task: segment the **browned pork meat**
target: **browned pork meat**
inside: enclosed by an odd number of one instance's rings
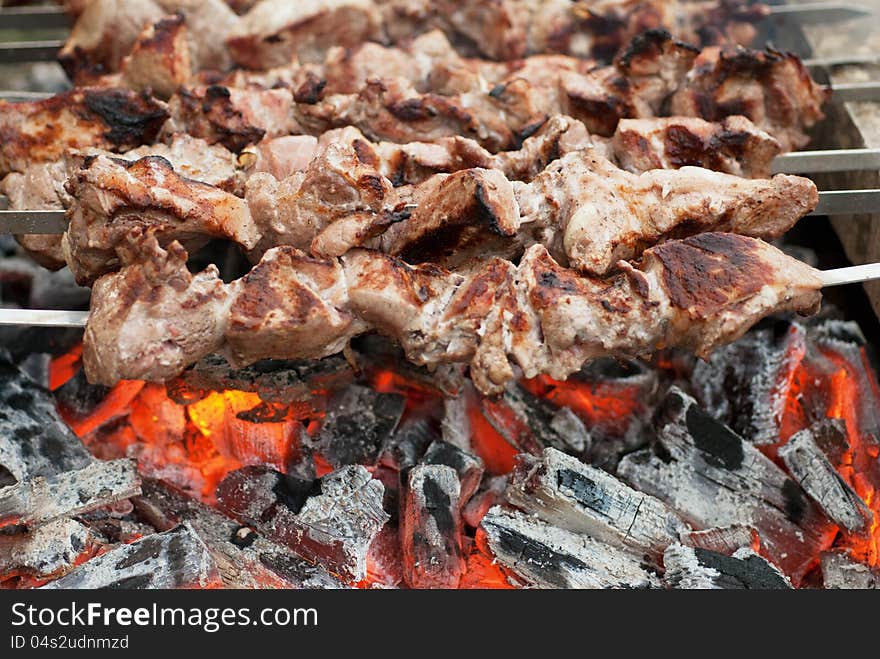
[[[322,58],[327,49],[332,46],[349,47],[380,36],[380,17],[372,0],[300,0],[294,3],[287,0],[264,0],[255,5],[242,19],[227,41],[230,52],[237,63],[246,68],[263,69],[285,65],[295,57],[304,61],[316,61]]]
[[[292,114],[293,97],[288,89],[273,89],[269,90],[230,88],[216,85],[190,89],[182,88],[170,99],[169,106],[172,117],[163,131],[166,135],[184,132],[212,143],[218,143],[233,151],[239,152],[246,146],[257,143],[265,137],[273,137],[302,132]]]
[[[671,238],[717,229],[765,238],[777,238],[817,203],[816,187],[810,180],[787,175],[751,180],[692,167],[675,170],[652,170],[639,176],[619,169],[590,148],[572,152],[554,161],[530,182],[509,181],[501,171],[477,168],[432,176],[417,185],[395,187],[353,146],[335,142],[321,148],[305,170],[281,181],[266,174],[256,173],[246,181],[246,204],[229,193],[176,175],[164,159],[153,157],[131,163],[100,157],[88,161],[67,186],[74,199],[69,213],[73,220],[67,235],[65,257],[81,284],[120,265],[115,252],[131,226],[148,224],[163,245],[183,235],[220,237],[237,242],[256,256],[277,245],[290,245],[320,256],[336,256],[365,245],[414,261],[429,259],[454,264],[486,252],[514,256],[533,243],[544,244],[557,259],[585,272],[604,274],[620,259],[635,257],[646,247]]]
[[[460,274],[431,265],[413,267],[381,253],[358,249],[339,260],[317,261],[290,247],[273,248],[247,276],[224,286],[214,268],[193,276],[186,267],[186,253],[175,242],[165,252],[154,239],[139,240],[140,256],[128,258],[133,264],[100,279],[94,288],[84,342],[84,366],[91,382],[111,385],[122,379],[167,380],[207,354],[220,351],[237,366],[272,357],[320,357],[341,350],[350,338],[371,328],[399,340],[408,358],[417,364],[469,363],[474,384],[485,394],[499,393],[512,378],[544,373],[561,380],[598,356],[640,356],[662,347],[680,346],[704,356],[718,345],[737,339],[758,320],[777,311],[813,312],[819,307],[821,282],[816,271],[757,239],[713,232],[648,249],[638,267],[622,262],[620,273],[609,279],[583,277],[557,264],[541,245],[530,248],[518,265],[495,258]]]
[[[244,201],[211,185],[185,178],[174,172],[169,162],[160,156],[149,156],[133,162],[98,155],[87,157],[85,163],[68,180],[66,188],[74,200],[68,213],[70,224],[62,243],[66,261],[78,282],[93,281],[96,276],[119,265],[118,247],[134,228],[149,230],[161,237],[165,245],[175,240],[198,247],[211,237],[228,238],[249,249],[255,246],[259,237]]]
[[[193,70],[188,40],[188,33],[182,13],[164,18],[149,26],[140,34],[131,51],[121,62],[122,84],[136,91],[148,89],[161,98],[166,99],[191,78]]]
[[[813,81],[803,64],[795,55],[768,50],[763,52],[728,47],[704,49],[696,59],[691,70],[671,99],[670,107],[673,114],[701,117],[711,121],[718,121],[729,115],[743,115],[777,139],[785,151],[801,148],[808,143],[809,138],[805,131],[823,117],[821,106],[828,99],[829,91]]]
[[[749,180],[696,167],[687,167],[677,170],[652,170],[636,175],[623,171],[588,149],[569,154],[551,164],[529,184],[518,184],[516,195],[521,217],[521,237],[524,230],[531,232],[534,240],[546,244],[557,258],[566,258],[573,267],[591,273],[605,273],[619,260],[635,257],[645,246],[673,237],[707,231],[726,231],[768,239],[779,237],[818,204],[818,193],[812,181],[801,177],[780,175],[768,180]]]
[[[140,0],[136,2],[122,2],[118,0],[91,0],[75,23],[65,44],[59,52],[58,60],[73,81],[82,84],[92,81],[104,74],[118,71],[123,57],[129,53],[144,28],[159,21],[166,12],[153,0]]]
[[[126,89],[78,88],[38,101],[13,103],[0,100],[0,175],[13,171],[23,172],[29,164],[59,160],[71,148],[97,147],[115,151],[123,151],[153,141],[169,114],[165,105],[149,96],[138,94]]]
[[[680,117],[645,119],[625,119],[620,121],[612,141],[614,158],[623,169],[634,172],[642,172],[652,169],[675,169],[685,166],[696,166],[749,178],[769,177],[773,160],[782,150],[778,141],[743,116],[730,116],[719,122],[710,122],[694,117]]]

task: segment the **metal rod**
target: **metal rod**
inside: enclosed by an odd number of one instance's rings
[[[62,7],[42,6],[34,7],[11,7],[0,10],[0,29],[21,30],[46,29],[58,29],[69,28],[71,23],[71,16]]]
[[[776,157],[772,164],[772,172],[794,174],[835,172],[880,170],[880,149],[838,149],[828,150],[807,151],[787,153]]]
[[[851,65],[875,65],[880,64],[880,54],[870,53],[872,54],[854,55],[847,55],[809,58],[802,60],[803,64],[810,68],[818,68]]]
[[[819,201],[815,209],[807,215],[813,216],[828,215],[869,214],[880,213],[880,189],[824,191],[819,193]]]
[[[875,15],[872,11],[860,6],[841,3],[809,3],[805,4],[795,4],[773,5],[769,6],[769,16],[774,19],[785,18],[795,18],[801,25],[816,24],[822,24],[869,17]]]
[[[833,94],[832,99],[841,102],[876,102],[880,101],[880,82],[873,82],[840,83],[832,85]]]
[[[0,234],[63,234],[67,227],[67,219],[64,211],[32,211],[0,210]]]
[[[18,309],[0,309],[0,325],[20,325],[54,327],[84,327],[88,317],[88,311],[40,310]]]
[[[837,269],[821,271],[820,278],[824,287],[834,286],[854,283],[858,283],[880,279],[880,263],[851,266]]]
[[[53,94],[46,92],[16,91],[17,90],[5,90],[0,92],[0,100],[3,100],[11,102],[29,102],[43,100],[52,96]]]
[[[48,40],[46,41],[27,41],[4,43],[0,43],[0,64],[10,64],[32,62],[56,61],[58,50],[63,46],[63,42],[58,40]]]

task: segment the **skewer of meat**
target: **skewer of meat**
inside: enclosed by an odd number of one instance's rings
[[[213,266],[194,276],[186,267],[187,252],[176,242],[163,250],[151,236],[140,236],[126,247],[134,251],[123,270],[100,278],[94,287],[84,342],[84,362],[89,381],[109,385],[123,379],[168,380],[207,354],[220,351],[236,367],[264,358],[318,358],[339,352],[353,336],[374,330],[399,340],[408,358],[418,364],[469,363],[473,381],[484,394],[498,393],[510,379],[544,373],[561,380],[598,356],[635,356],[672,346],[690,349],[703,356],[719,345],[736,339],[758,320],[777,311],[813,312],[818,308],[822,283],[818,272],[757,239],[729,234],[708,233],[647,249],[638,265],[621,262],[618,274],[608,278],[584,277],[557,264],[542,246],[531,246],[518,265],[494,257],[466,271],[451,272],[434,265],[410,266],[393,257],[369,250],[355,250],[338,259],[318,260],[290,247],[272,248],[247,276],[225,285]]]
[[[543,244],[558,259],[582,271],[603,275],[619,260],[636,257],[646,247],[671,238],[712,230],[724,230],[764,238],[778,237],[815,206],[818,198],[815,185],[807,179],[780,174],[769,180],[750,180],[691,167],[675,170],[654,170],[638,175],[621,170],[590,148],[574,151],[553,162],[528,183],[508,180],[499,170],[476,168],[432,176],[420,184],[395,188],[359,150],[334,143],[325,147],[305,170],[279,182],[269,175],[253,175],[247,182],[245,200],[177,174],[164,158],[150,157],[130,163],[102,156],[90,157],[68,182],[70,226],[63,239],[64,257],[78,281],[85,284],[125,263],[117,248],[126,241],[132,227],[148,227],[164,246],[176,239],[193,249],[210,237],[234,241],[257,258],[273,246],[289,245],[319,256],[338,256],[355,247],[371,247],[413,261],[433,260],[455,266],[478,254],[492,253],[513,257],[532,244]]]

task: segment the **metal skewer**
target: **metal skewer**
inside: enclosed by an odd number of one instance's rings
[[[836,149],[794,152],[783,154],[774,159],[771,169],[772,173],[786,173],[793,174],[880,170],[880,149]]]
[[[769,18],[776,19],[794,19],[802,25],[823,24],[831,22],[839,22],[873,16],[873,12],[860,6],[840,3],[809,3],[807,4],[795,4],[773,5],[769,6]]]
[[[56,61],[59,49],[63,46],[64,42],[59,40],[47,40],[45,41],[27,41],[0,43],[0,63],[5,64],[35,62]]]
[[[48,29],[58,29],[69,28],[71,24],[71,17],[62,7],[52,7],[36,6],[34,7],[14,7],[4,8],[0,13],[0,29],[21,30]]]
[[[49,310],[39,309],[0,309],[0,326],[7,325],[19,325],[49,327],[85,327],[90,312],[82,311]],[[823,287],[829,287],[841,285],[859,283],[876,280],[880,280],[880,263],[869,264],[846,267],[818,272]]]

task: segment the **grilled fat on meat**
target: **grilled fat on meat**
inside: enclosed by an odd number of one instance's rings
[[[618,274],[608,278],[584,277],[557,264],[542,246],[531,246],[518,265],[502,259],[490,259],[464,272],[451,272],[432,264],[411,266],[389,255],[358,249],[339,259],[319,260],[291,247],[272,248],[247,276],[225,285],[213,266],[194,276],[186,267],[187,252],[176,241],[163,250],[151,235],[140,235],[122,249],[135,250],[127,259],[131,264],[98,280],[94,286],[82,357],[89,381],[110,386],[122,379],[166,381],[209,353],[220,352],[237,368],[264,358],[317,358],[339,352],[351,337],[372,330],[394,337],[415,364],[469,363],[473,381],[483,394],[497,394],[514,377],[546,374],[561,380],[598,356],[641,356],[661,348],[682,347],[705,357],[714,347],[739,337],[761,318],[778,311],[815,312],[821,299],[818,272],[757,239],[730,234],[708,233],[647,249],[638,265],[621,262]]]
[[[290,245],[320,256],[338,256],[355,247],[373,247],[414,262],[429,259],[455,264],[491,248],[508,257],[535,243],[544,244],[557,259],[584,272],[604,274],[619,260],[636,257],[645,248],[661,241],[709,230],[722,230],[765,238],[777,238],[817,204],[818,192],[809,179],[786,175],[751,180],[691,167],[675,170],[652,170],[638,176],[620,169],[589,148],[574,151],[553,162],[528,183],[508,180],[500,171],[476,168],[432,176],[418,185],[395,187],[371,165],[364,162],[356,150],[335,142],[320,151],[305,170],[281,181],[262,173],[248,178],[246,200],[178,175],[166,160],[153,156],[132,163],[101,156],[90,159],[68,180],[67,189],[74,200],[68,212],[71,222],[63,241],[66,260],[78,282],[85,284],[123,264],[116,253],[132,227],[150,226],[162,245],[185,238],[193,242],[210,237],[232,240],[259,256],[273,246]]]

